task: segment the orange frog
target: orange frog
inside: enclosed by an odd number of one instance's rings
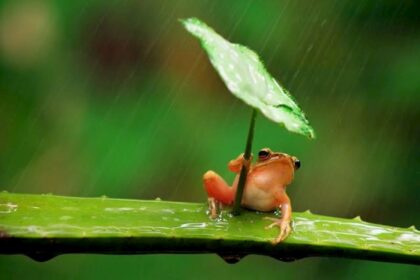
[[[239,155],[236,159],[230,161],[228,165],[229,170],[238,174],[235,179],[231,188],[219,175],[212,171],[207,171],[203,177],[204,185],[208,195],[210,214],[211,218],[216,218],[218,214],[218,204],[232,205],[234,201],[239,179],[239,174],[243,165],[248,166],[248,173],[246,183],[243,194],[241,205],[247,208],[259,211],[272,211],[280,207],[282,214],[281,219],[265,217],[275,222],[266,227],[271,228],[277,225],[280,229],[280,233],[273,243],[278,243],[287,238],[291,230],[290,222],[292,213],[290,200],[286,193],[286,187],[292,182],[294,175],[294,171],[300,167],[300,161],[295,157],[283,153],[273,152],[268,148],[259,150],[257,163],[251,165],[251,162],[244,159],[243,154]]]

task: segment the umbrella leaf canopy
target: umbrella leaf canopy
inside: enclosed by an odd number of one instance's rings
[[[202,46],[207,53],[212,64],[222,78],[228,88],[234,95],[242,100],[247,104],[257,109],[269,119],[277,123],[282,124],[290,131],[304,135],[310,138],[314,138],[315,134],[313,129],[310,125],[303,112],[296,103],[290,94],[280,86],[278,82],[268,73],[258,55],[247,47],[229,42],[200,20],[196,18],[189,18],[180,20],[188,31],[200,40]]]

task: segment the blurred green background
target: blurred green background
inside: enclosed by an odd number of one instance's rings
[[[248,1],[1,1],[0,7],[0,188],[13,192],[148,199],[159,197],[166,200],[206,201],[200,177],[208,169],[216,170],[229,181],[233,179],[226,167],[227,162],[244,150],[250,109],[230,95],[195,39],[183,29],[177,18],[198,16],[228,39],[248,46],[260,54],[268,69],[295,97],[317,132],[317,139],[312,141],[290,133],[260,116],[257,121],[254,152],[263,147],[296,155],[303,164],[289,190],[295,212],[310,209],[315,213],[349,218],[358,215],[370,222],[401,226],[420,225],[419,149],[420,33],[420,1]],[[266,257],[248,256],[236,265],[227,265],[216,255],[186,255],[122,256],[70,255],[58,257],[46,263],[37,263],[23,256],[0,257],[1,279],[40,278],[114,278],[221,279],[314,278],[319,279],[416,278],[420,269],[414,266],[329,258],[311,258],[291,263],[283,263]]]

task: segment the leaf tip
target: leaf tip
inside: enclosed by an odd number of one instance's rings
[[[204,49],[208,50],[205,46],[205,42],[207,41],[209,36],[218,36],[216,32],[214,30],[199,19],[195,17],[190,17],[192,18],[180,19],[179,20],[187,31],[200,40]]]
[[[178,21],[181,22],[184,26],[192,22],[197,22],[197,21],[199,22],[198,18],[192,17],[188,18],[179,18]]]
[[[316,138],[316,135],[313,128],[312,127],[308,127],[307,132],[306,130],[305,134],[310,140],[311,138],[311,140]]]
[[[178,19],[188,31],[194,34],[194,32],[197,28],[201,28],[205,27],[209,28],[206,24],[197,18],[195,17],[191,17],[189,18],[182,18]]]

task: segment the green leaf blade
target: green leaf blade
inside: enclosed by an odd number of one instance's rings
[[[117,199],[103,197],[97,198],[63,197],[65,196],[19,194],[0,192],[0,254],[25,254],[37,260],[44,261],[57,255],[71,253],[137,254],[158,253],[225,253],[235,255],[259,254],[286,260],[296,259],[311,256],[331,256],[407,263],[420,264],[420,232],[413,227],[407,228],[400,228],[363,222],[360,218],[346,219],[313,214],[308,211],[303,213],[293,212],[293,230],[286,240],[276,245],[270,243],[278,234],[278,228],[265,229],[271,222],[263,218],[267,216],[276,217],[273,213],[257,213],[253,211],[244,211],[240,217],[229,216],[229,209],[225,209],[217,220],[209,219],[206,212],[208,206],[204,203],[195,203]]]
[[[186,29],[192,34],[200,40],[202,46],[207,53],[212,64],[223,80],[230,91],[237,97],[242,100],[247,104],[257,109],[269,119],[277,123],[282,124],[290,131],[304,135],[310,138],[314,138],[315,134],[304,114],[288,92],[280,86],[276,80],[268,73],[260,59],[255,52],[244,46],[231,43],[218,34],[211,28],[196,18],[190,18],[181,21]]]

